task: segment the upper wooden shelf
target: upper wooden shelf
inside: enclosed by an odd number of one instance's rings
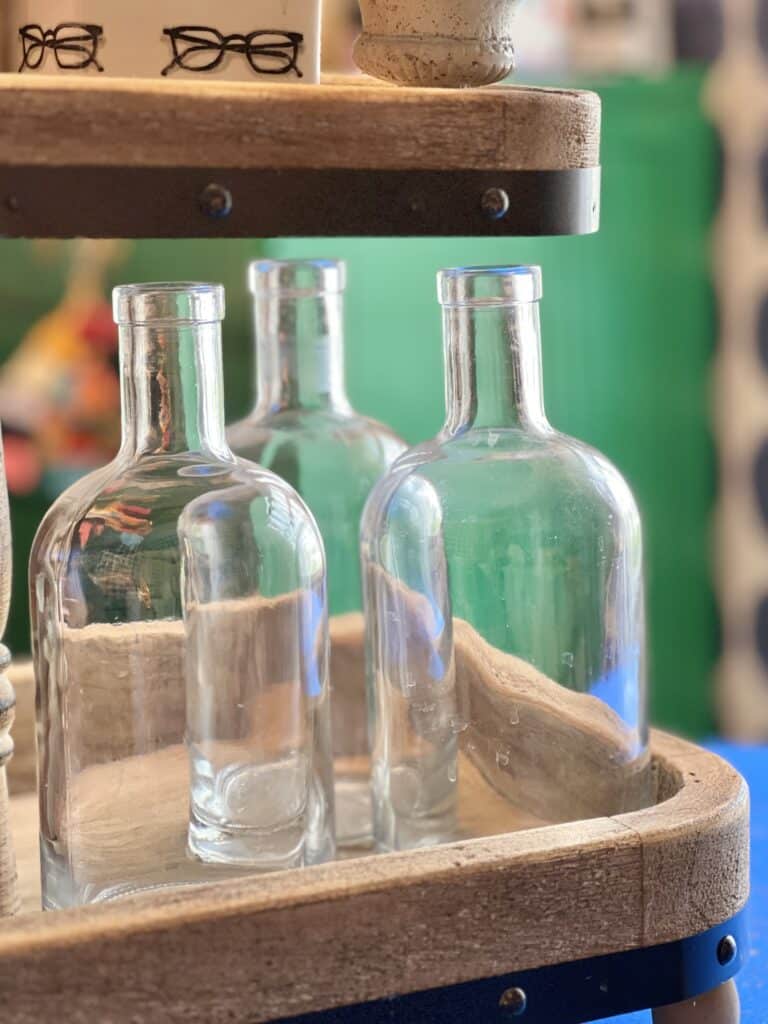
[[[397,88],[361,79],[331,79],[318,86],[169,82],[0,74],[0,232],[12,236],[204,237],[290,235],[524,235],[589,233],[598,227],[600,100],[588,92],[507,86],[463,91]]]

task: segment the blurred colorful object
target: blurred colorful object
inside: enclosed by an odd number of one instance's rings
[[[10,494],[21,495],[40,489],[52,499],[75,478],[112,458],[119,443],[119,376],[117,358],[117,333],[105,295],[105,279],[108,269],[118,258],[123,246],[110,242],[82,240],[75,243],[66,291],[58,306],[35,323],[0,370],[0,417],[6,434],[6,469]]]

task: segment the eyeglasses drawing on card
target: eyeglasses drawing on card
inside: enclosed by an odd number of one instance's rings
[[[59,69],[66,70],[81,70],[93,65],[102,73],[104,69],[97,59],[98,48],[104,32],[103,26],[71,22],[58,24],[54,29],[43,29],[39,24],[29,24],[20,28],[19,33],[22,43],[23,54],[19,72],[26,68],[35,70],[41,67],[47,50],[52,50]]]
[[[244,55],[253,70],[259,74],[272,75],[284,75],[293,72],[300,78],[304,76],[298,65],[299,52],[304,40],[302,33],[283,31],[261,30],[248,33],[224,35],[214,28],[202,26],[180,26],[164,29],[164,34],[169,37],[173,52],[173,59],[161,72],[165,77],[175,68],[196,72],[210,72],[219,67],[228,53]]]

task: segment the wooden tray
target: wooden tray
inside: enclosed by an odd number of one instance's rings
[[[363,78],[334,78],[314,86],[73,79],[0,74],[0,234],[15,237],[93,236],[98,237],[264,237],[270,235],[505,235],[580,234],[598,230],[600,99],[591,92],[510,86],[476,90],[395,88]]]
[[[713,755],[659,733],[652,738],[657,803],[643,811],[474,839],[432,850],[353,860],[317,868],[140,897],[105,906],[45,915],[31,911],[38,898],[31,685],[20,686],[16,757],[11,764],[12,818],[25,913],[0,930],[0,994],[7,1023],[257,1022],[308,1015],[324,1024],[492,1020],[523,1016],[533,1024],[567,1024],[714,992],[717,1024],[736,1021],[728,981],[739,967],[748,884],[748,813],[746,787],[738,774]],[[358,80],[309,87],[82,82],[0,75],[0,232],[7,236],[220,237],[280,235],[522,235],[584,233],[596,230],[599,216],[599,99],[590,93],[511,87],[462,92],[397,89]],[[504,802],[480,786],[463,797],[478,830],[505,833]],[[658,1024],[687,1019],[674,1011],[657,1016]]]
[[[703,936],[694,950],[698,973],[686,968],[686,980],[658,990],[671,993],[664,1001],[688,998],[729,979],[739,965],[737,956],[721,956],[721,948],[748,896],[748,795],[742,778],[718,757],[663,733],[654,733],[652,746],[658,803],[633,813],[482,838],[438,848],[379,857],[369,856],[300,871],[202,886],[182,892],[140,896],[106,906],[43,915],[29,911],[36,898],[36,797],[21,790],[30,784],[23,723],[29,720],[29,686],[20,686],[19,771],[11,776],[12,816],[26,913],[4,925],[0,937],[0,988],[6,1022],[58,1021],[261,1022],[364,1004],[359,1021],[429,1019],[397,1016],[387,999],[447,991],[454,1008],[469,982],[490,985],[496,1012],[509,1006],[510,980],[532,970],[589,961],[610,973],[611,956],[663,952],[666,964],[681,942]],[[497,809],[489,805],[485,824],[492,831]],[[650,999],[658,977],[643,980]],[[607,1001],[607,1012],[617,1012],[626,1004]],[[586,1019],[562,1014],[557,1021]]]

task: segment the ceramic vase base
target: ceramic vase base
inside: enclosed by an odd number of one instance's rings
[[[442,37],[426,38],[415,36],[380,35],[363,32],[356,43],[354,57],[357,64],[364,72],[377,78],[403,85],[427,87],[458,88],[475,87],[498,83],[515,70],[514,49],[510,39],[500,37],[493,45],[487,40]]]

